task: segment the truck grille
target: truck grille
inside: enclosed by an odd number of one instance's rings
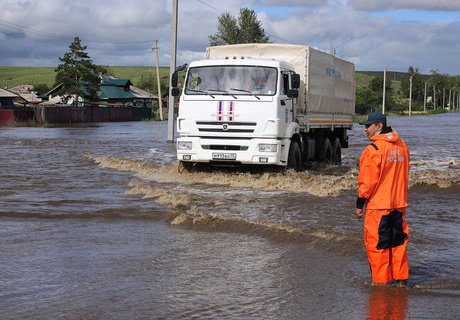
[[[215,150],[234,151],[244,151],[248,150],[248,146],[229,145],[202,145],[201,147],[206,150]]]
[[[229,122],[207,121],[197,121],[196,124],[198,128],[199,132],[227,133],[253,133],[256,126],[256,122]]]

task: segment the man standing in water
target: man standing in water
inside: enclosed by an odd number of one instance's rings
[[[370,266],[373,284],[384,285],[393,280],[397,281],[396,285],[400,287],[406,287],[409,274],[408,256],[406,251],[408,240],[408,227],[405,217],[408,199],[409,151],[404,141],[400,139],[397,133],[387,126],[386,115],[372,111],[365,122],[359,123],[365,126],[365,131],[371,143],[364,150],[360,159],[360,169],[358,179],[358,198],[356,202],[356,217],[361,219],[365,210],[364,227],[364,240]]]

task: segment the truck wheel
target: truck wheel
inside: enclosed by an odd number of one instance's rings
[[[334,142],[332,144],[332,163],[336,164],[337,165],[341,165],[341,145],[340,140],[339,138],[335,138]]]
[[[289,153],[288,158],[288,162],[287,167],[290,168],[294,169],[296,171],[302,171],[302,164],[301,153],[300,148],[298,143],[294,141],[292,141],[290,145]]]
[[[323,144],[322,144],[319,152],[318,159],[321,162],[332,163],[333,161],[332,150],[332,146],[330,141],[328,137],[323,140]]]

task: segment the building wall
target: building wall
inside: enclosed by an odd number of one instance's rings
[[[125,107],[96,107],[98,106],[84,107],[58,106],[40,106],[35,109],[35,116],[37,123],[41,124],[46,123],[75,123],[98,122],[110,122],[133,121],[137,121],[149,119],[152,117],[151,108]]]

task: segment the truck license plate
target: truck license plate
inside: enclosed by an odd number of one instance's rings
[[[236,153],[212,153],[212,156],[213,160],[236,160]]]

